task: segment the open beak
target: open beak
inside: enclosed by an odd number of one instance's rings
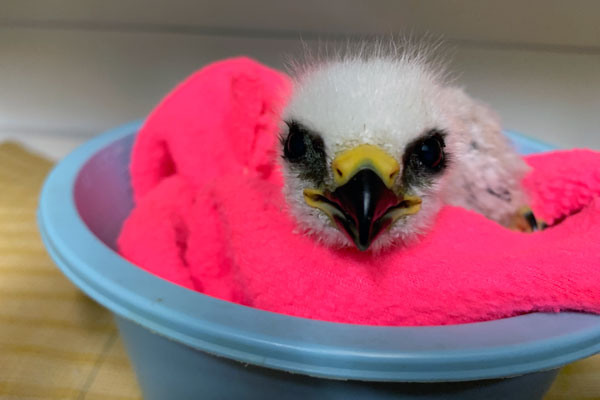
[[[304,197],[306,204],[324,211],[339,229],[347,234],[361,251],[367,250],[375,238],[402,216],[414,214],[420,210],[421,198],[414,196],[408,196],[403,193],[397,193],[393,190],[395,181],[400,169],[396,160],[380,148],[372,145],[361,145],[338,155],[331,164],[336,187],[332,192],[315,189],[304,189]]]

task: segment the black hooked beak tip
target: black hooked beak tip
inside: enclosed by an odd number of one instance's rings
[[[393,222],[392,218],[387,218],[386,213],[392,208],[398,205],[398,197],[392,190],[388,188],[378,175],[372,169],[366,168],[358,171],[347,183],[337,188],[330,196],[329,200],[337,205],[342,212],[333,217],[340,230],[345,231],[361,251],[367,250],[377,235]]]

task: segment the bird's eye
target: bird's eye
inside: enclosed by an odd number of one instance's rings
[[[289,132],[287,137],[285,141],[284,150],[284,155],[287,159],[291,160],[295,160],[301,158],[306,154],[307,148],[305,139],[306,133],[297,125],[292,122],[289,126]]]
[[[416,152],[420,162],[425,166],[432,169],[436,169],[440,167],[444,160],[444,153],[443,149],[444,145],[443,139],[438,135],[434,135],[423,140],[417,145]]]

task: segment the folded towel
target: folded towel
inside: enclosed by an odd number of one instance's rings
[[[571,310],[600,313],[600,199],[600,153],[583,150],[547,153],[526,158],[533,169],[523,182],[531,194],[533,210],[547,222],[558,224],[544,231],[531,234],[510,231],[476,213],[453,206],[442,209],[431,232],[412,247],[392,249],[381,254],[328,248],[297,231],[281,193],[282,181],[275,157],[279,113],[292,87],[287,77],[247,59],[234,59],[207,66],[174,90],[154,111],[141,130],[133,150],[131,169],[136,205],[123,227],[118,243],[123,256],[148,271],[177,284],[223,299],[284,314],[332,321],[376,325],[433,325],[482,321],[531,312]]]

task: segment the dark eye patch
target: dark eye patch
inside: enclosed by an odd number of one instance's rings
[[[448,164],[449,156],[445,149],[445,140],[446,134],[443,130],[432,129],[425,134],[408,145],[404,154],[403,159],[404,166],[402,179],[406,186],[417,185],[423,186],[431,184],[432,179],[444,171]]]
[[[327,175],[325,146],[321,136],[317,133],[309,129],[304,125],[295,120],[285,122],[288,128],[287,134],[282,135],[280,139],[283,147],[283,159],[290,165],[291,169],[298,173],[299,177],[309,181],[318,186],[323,183]]]
[[[443,166],[444,158],[444,142],[434,135],[421,141],[415,148],[416,155],[423,166],[431,170],[436,170]]]
[[[297,125],[291,123],[290,127],[289,132],[284,144],[284,157],[289,160],[298,160],[306,154],[307,148],[307,143],[310,139],[305,131],[301,130]]]

